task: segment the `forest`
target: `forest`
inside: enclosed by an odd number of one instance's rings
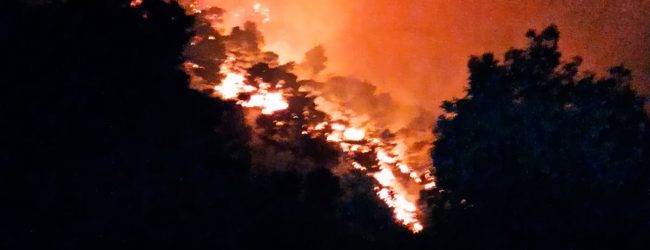
[[[0,249],[567,249],[648,249],[650,245],[650,125],[646,99],[632,87],[633,72],[623,65],[612,66],[605,76],[582,70],[580,57],[563,58],[558,45],[561,27],[550,24],[543,30],[522,31],[521,39],[529,42],[526,47],[509,49],[502,57],[489,53],[468,57],[465,96],[427,105],[433,110],[442,110],[409,126],[425,130],[432,140],[423,142],[433,148],[423,154],[433,162],[429,170],[436,186],[418,189],[418,219],[395,216],[400,207],[390,203],[400,196],[382,197],[376,186],[386,186],[371,169],[383,161],[372,154],[340,147],[369,147],[372,152],[390,148],[399,131],[379,130],[373,132],[382,143],[352,139],[346,144],[328,137],[338,130],[333,124],[319,130],[320,123],[351,125],[320,109],[314,92],[349,101],[346,107],[379,117],[397,104],[388,96],[373,93],[375,87],[342,76],[323,80],[298,78],[298,74],[318,75],[327,59],[321,46],[309,51],[302,63],[279,64],[276,53],[261,50],[262,36],[253,22],[225,33],[210,26],[223,10],[215,8],[192,14],[174,1],[152,0],[136,1],[122,0],[12,1],[0,2],[0,120],[3,125],[0,131]],[[249,83],[260,79],[271,86],[256,83],[255,88],[283,92],[287,105],[258,115],[252,121],[247,106],[254,106],[252,95],[240,94],[247,102],[215,97],[213,82],[224,81],[223,66],[233,64],[244,72]],[[359,93],[337,92],[344,85],[358,87]],[[358,168],[341,172],[344,164],[358,164]],[[368,104],[353,101],[360,95]],[[228,59],[235,50],[236,60]]]

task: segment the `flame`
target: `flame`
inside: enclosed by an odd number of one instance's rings
[[[382,186],[386,187],[390,187],[395,185],[395,177],[392,172],[388,169],[387,168],[383,168],[378,172],[372,175]]]
[[[226,100],[237,100],[240,105],[247,108],[260,108],[262,113],[266,115],[272,114],[278,111],[287,109],[289,105],[281,90],[273,91],[269,91],[270,84],[262,82],[258,84],[258,87],[248,84],[246,78],[246,74],[233,69],[236,58],[230,56],[227,61],[221,66],[220,73],[225,76],[220,83],[215,85],[213,89],[216,91],[217,95]],[[243,94],[251,94],[248,99],[238,99]]]
[[[334,123],[330,125],[332,132],[328,135],[327,140],[331,142],[338,143],[342,151],[352,155],[359,153],[367,153],[373,150],[377,161],[376,165],[370,166],[366,166],[353,160],[351,164],[354,169],[365,172],[376,180],[378,185],[375,189],[377,197],[383,201],[393,212],[394,219],[411,230],[412,232],[417,233],[424,229],[423,225],[419,218],[420,214],[415,202],[407,199],[408,193],[406,189],[400,186],[398,179],[395,174],[394,170],[402,174],[416,183],[421,185],[425,189],[430,189],[436,185],[433,179],[428,173],[422,177],[401,160],[403,157],[393,150],[390,150],[390,144],[375,133],[371,127],[365,128],[349,127],[342,123]],[[427,180],[427,183],[423,184],[423,178]]]
[[[395,158],[388,156],[386,152],[382,149],[379,149],[377,152],[377,159],[383,162],[391,164],[396,163],[397,161]]]
[[[353,141],[359,141],[363,140],[365,136],[365,132],[363,129],[351,128],[347,128],[346,130],[345,128],[343,135],[346,140]]]
[[[332,114],[336,119],[329,117],[322,122],[310,127],[303,128],[302,134],[316,136],[323,136],[329,142],[338,146],[347,158],[345,162],[349,164],[349,169],[363,172],[376,181],[374,189],[376,196],[392,210],[393,219],[415,233],[422,231],[424,227],[420,219],[422,213],[417,205],[417,198],[410,194],[404,183],[422,189],[429,190],[436,187],[434,179],[430,172],[419,173],[406,164],[406,156],[403,152],[406,147],[398,141],[385,136],[382,129],[374,127],[372,121],[364,121],[347,109]],[[247,109],[256,109],[261,111],[261,115],[270,115],[289,108],[288,98],[292,92],[285,90],[283,82],[273,83],[264,82],[260,79],[252,79],[245,69],[237,65],[238,59],[234,53],[223,62],[218,72],[224,77],[218,82],[213,84],[213,89],[216,96],[222,99],[234,101],[239,105]],[[253,12],[263,16],[265,20],[270,20],[270,10],[264,8],[262,4],[257,3],[252,6]],[[370,163],[353,160],[360,155],[374,155],[374,161]],[[196,14],[202,11],[194,3],[187,8]],[[189,63],[190,68],[202,68],[201,65]],[[283,122],[276,122],[275,126],[283,126]],[[313,91],[312,95],[319,95]]]
[[[245,79],[243,75],[231,73],[232,72],[227,72],[225,77],[222,81],[220,85],[216,85],[214,88],[221,96],[222,98],[227,99],[231,99],[238,98],[239,94],[249,92],[254,90],[244,83]]]
[[[330,129],[325,139],[330,142],[338,144],[341,150],[351,156],[360,153],[367,153],[373,150],[378,164],[371,166],[367,166],[352,160],[350,164],[353,169],[365,172],[376,180],[378,185],[375,189],[377,197],[383,201],[393,212],[394,219],[416,233],[424,229],[422,223],[419,219],[420,213],[415,202],[407,199],[408,193],[404,188],[399,186],[399,182],[393,171],[393,169],[419,184],[422,183],[422,177],[401,160],[401,156],[390,150],[390,144],[374,133],[371,128],[356,127],[347,125],[343,122],[323,122],[302,132],[304,135]],[[255,86],[248,82],[246,73],[242,73],[233,66],[235,59],[231,57],[222,65],[220,72],[225,76],[214,88],[218,96],[227,100],[236,100],[239,105],[246,108],[259,108],[263,115],[269,115],[288,108],[289,106],[282,89],[271,90],[271,84],[262,82]],[[436,186],[434,182],[430,179],[427,183],[423,185],[423,189],[430,189]],[[243,94],[248,94],[249,98],[242,98]],[[276,123],[277,127],[284,124]]]
[[[274,92],[276,93],[263,91],[250,97],[251,98],[247,101],[242,102],[242,106],[251,108],[256,107],[262,108],[262,114],[271,114],[277,111],[288,109],[289,105],[280,92]]]
[[[142,4],[143,2],[143,0],[132,0],[130,3],[130,7],[136,7]]]
[[[388,188],[382,188],[377,191],[378,197],[386,203],[389,207],[393,209],[394,218],[398,221],[407,226],[412,231],[415,233],[420,232],[423,228],[422,224],[417,217],[417,209],[415,205],[411,202],[406,199],[400,194],[396,194]]]

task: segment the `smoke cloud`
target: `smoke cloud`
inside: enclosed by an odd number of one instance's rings
[[[540,29],[552,23],[557,24],[561,32],[560,48],[566,61],[575,55],[584,56],[583,68],[600,73],[610,66],[624,64],[632,68],[635,74],[637,89],[646,94],[650,94],[650,63],[648,59],[650,47],[650,2],[639,0],[607,0],[601,1],[579,0],[481,1],[477,0],[457,1],[440,0],[436,1],[407,0],[403,1],[381,0],[361,0],[355,1],[329,0],[292,1],[288,0],[202,0],[200,4],[211,4],[229,10],[225,20],[231,24],[242,21],[241,15],[256,3],[270,10],[270,21],[259,26],[266,38],[266,49],[278,52],[281,61],[300,61],[308,50],[320,44],[326,48],[328,60],[326,71],[335,74],[352,75],[377,85],[379,92],[389,92],[397,101],[419,105],[435,112],[441,100],[462,95],[467,76],[466,63],[470,55],[489,51],[501,54],[511,47],[520,47],[526,44],[524,33],[530,28]]]

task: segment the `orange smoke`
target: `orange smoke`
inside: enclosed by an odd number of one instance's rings
[[[443,0],[437,1],[406,0],[402,1],[384,0],[320,0],[300,1],[278,0],[201,0],[202,3],[223,7],[231,14],[258,3],[271,9],[271,21],[259,27],[266,36],[267,49],[278,52],[282,61],[299,61],[307,50],[322,43],[327,51],[329,72],[345,75],[352,74],[378,85],[381,92],[389,92],[400,101],[420,105],[431,110],[436,110],[441,100],[461,95],[467,79],[466,63],[469,55],[490,51],[501,54],[511,47],[525,45],[524,33],[530,28],[540,29],[552,23],[558,24],[562,35],[560,46],[566,59],[575,55],[584,56],[584,68],[601,72],[607,67],[623,63],[635,71],[637,89],[650,94],[650,63],[647,59],[650,55],[650,1],[624,0],[578,0],[482,1],[478,0],[458,1]]]
[[[397,170],[406,177],[403,178],[420,185],[424,189],[429,189],[435,187],[435,180],[427,173],[418,173],[406,165],[402,155],[394,149],[393,142],[385,139],[371,126],[361,127],[354,127],[341,123],[333,123],[326,121],[311,127],[306,127],[301,134],[317,136],[325,130],[327,141],[337,144],[343,152],[347,154],[350,165],[345,167],[361,171],[374,178],[379,185],[374,188],[378,198],[382,200],[393,212],[395,220],[416,233],[423,229],[423,224],[420,219],[422,213],[416,206],[417,199],[409,199],[410,193],[397,178],[393,171]],[[261,109],[262,115],[269,115],[286,109],[290,106],[283,93],[281,88],[270,90],[271,83],[258,82],[254,85],[248,82],[246,73],[233,66],[236,58],[230,57],[222,65],[220,73],[225,76],[220,82],[214,84],[215,94],[223,99],[235,101],[243,107],[254,109]],[[366,154],[374,151],[376,162],[372,164],[363,164],[355,160],[356,154]],[[195,63],[192,67],[201,67]],[[353,119],[344,119],[348,121]]]
[[[501,53],[512,47],[522,47],[526,41],[522,34],[529,28],[540,28],[552,23],[558,24],[563,34],[560,46],[566,55],[583,55],[585,66],[598,72],[613,64],[626,63],[636,70],[641,79],[650,80],[650,74],[642,70],[648,64],[646,43],[650,42],[646,32],[650,24],[646,14],[650,9],[650,4],[639,1],[603,1],[599,2],[575,0],[553,2],[536,0],[523,2],[500,1],[487,3],[483,1],[407,1],[369,0],[351,1],[335,0],[327,1],[321,0],[294,2],[285,0],[249,1],[230,0],[197,0],[198,9],[216,5],[227,10],[223,19],[225,27],[231,27],[249,20],[256,21],[265,37],[265,49],[278,53],[281,61],[300,61],[307,50],[321,43],[327,49],[328,64],[325,73],[352,74],[377,84],[380,92],[387,92],[401,103],[413,104],[435,111],[442,100],[461,95],[467,79],[465,64],[469,55],[492,51]],[[378,182],[375,191],[378,197],[391,208],[395,219],[416,233],[423,229],[413,190],[436,188],[436,184],[427,167],[411,167],[408,155],[409,136],[384,141],[381,131],[390,127],[391,121],[380,127],[371,122],[378,117],[361,117],[349,110],[338,110],[344,106],[326,107],[327,100],[317,105],[335,119],[303,131],[307,134],[328,128],[327,140],[338,145],[342,151],[353,157],[356,153],[375,153],[377,164],[370,166],[361,164],[351,157],[350,168],[365,172]],[[245,82],[245,74],[226,67],[220,72],[226,77],[213,88],[223,99],[235,99],[243,107],[260,109],[262,114],[269,114],[286,109],[288,105],[281,89],[268,89],[266,83],[249,84]],[[389,111],[394,122],[404,121],[401,108]],[[238,100],[241,94],[246,94],[246,100]],[[628,18],[613,18],[621,14]],[[409,120],[418,115],[409,114]],[[346,124],[334,122],[342,119]],[[427,119],[418,122],[429,124]]]

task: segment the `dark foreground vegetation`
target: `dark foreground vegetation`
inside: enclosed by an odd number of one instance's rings
[[[526,35],[530,41],[528,48],[509,50],[501,63],[491,54],[471,58],[468,64],[470,74],[467,95],[463,98],[443,103],[444,115],[439,118],[436,128],[437,139],[432,156],[438,172],[439,184],[445,191],[438,197],[437,206],[442,212],[434,213],[436,228],[445,240],[456,242],[450,246],[468,245],[472,249],[489,248],[528,249],[532,246],[548,249],[632,249],[648,243],[649,212],[648,179],[650,142],[648,117],[644,110],[644,100],[631,89],[631,72],[621,66],[610,68],[608,76],[597,80],[593,74],[579,72],[580,57],[562,64],[557,47],[559,36],[557,28],[551,25],[540,33],[529,31]]]
[[[0,249],[616,249],[647,249],[650,234],[649,159],[650,128],[642,99],[630,87],[631,73],[623,67],[612,68],[609,76],[602,78],[578,72],[579,58],[563,64],[557,49],[559,34],[555,27],[528,33],[529,48],[510,50],[501,63],[489,54],[469,60],[470,80],[465,98],[442,103],[445,114],[438,119],[433,155],[440,189],[423,195],[433,211],[426,231],[415,235],[391,222],[390,212],[370,193],[370,180],[361,176],[336,176],[326,167],[258,173],[251,170],[250,130],[245,124],[242,110],[233,103],[220,101],[189,88],[189,78],[182,69],[183,51],[195,31],[193,21],[177,4],[150,0],[135,8],[129,7],[130,0],[69,0],[62,3],[30,4],[20,1],[0,2],[0,122]]]

